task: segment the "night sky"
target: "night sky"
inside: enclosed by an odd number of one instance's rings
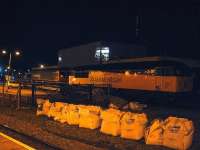
[[[14,66],[24,68],[28,68],[32,66],[36,66],[41,63],[49,64],[49,65],[57,63],[57,52],[59,49],[79,45],[100,40],[105,41],[110,41],[128,43],[136,43],[135,30],[136,19],[137,14],[141,16],[141,39],[138,43],[146,45],[150,51],[160,54],[182,57],[186,57],[200,59],[199,50],[200,52],[200,5],[195,1],[189,4],[184,3],[160,4],[155,5],[151,3],[125,3],[125,1],[110,0],[104,3],[101,1],[90,1],[82,0],[81,2],[71,3],[67,0],[19,0],[13,1],[5,0],[0,2],[0,47],[10,49],[19,48],[23,51],[23,55],[13,61]],[[8,58],[1,56],[0,60],[7,64]]]

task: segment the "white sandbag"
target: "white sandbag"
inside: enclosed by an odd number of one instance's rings
[[[164,127],[165,131],[164,132],[163,141],[163,145],[170,148],[182,150],[186,150],[187,149],[191,146],[193,137],[194,129],[193,122],[189,120],[184,118],[169,117],[165,120]]]
[[[120,127],[120,122],[111,122],[104,120],[103,119],[101,126],[100,132],[114,136],[116,136],[120,135],[121,132]]]
[[[103,133],[111,135],[116,136],[120,135],[121,131],[120,129],[121,127],[120,128],[121,124],[120,122],[122,115],[123,117],[124,112],[122,112],[119,110],[110,108],[101,112],[101,118],[103,119],[102,122],[100,131]]]
[[[67,123],[67,114],[69,110],[69,105],[66,103],[64,107],[63,107],[60,115],[59,122],[63,123]]]
[[[124,113],[119,110],[110,108],[101,112],[101,119],[105,120],[103,121],[115,122],[119,122],[120,121],[122,116]]]
[[[124,114],[121,120],[121,137],[124,138],[128,139],[139,140],[143,138],[144,136],[146,126],[147,122],[147,118],[146,114],[143,113],[141,114],[134,113],[128,112]]]
[[[60,102],[56,102],[52,104],[48,113],[48,117],[53,117],[55,121],[56,120],[59,120],[61,113],[63,106],[64,108],[65,103]]]
[[[92,113],[93,114],[100,115],[102,109],[100,108],[102,107],[96,106],[92,106],[82,105],[78,105],[79,110],[79,114],[82,115],[86,115],[84,116],[88,115]]]
[[[145,142],[146,144],[155,145],[162,145],[163,143],[163,136],[164,130],[163,126],[164,122],[161,120],[155,119],[157,120],[155,120],[151,123],[150,128],[149,126],[145,132]]]
[[[87,128],[91,129],[95,129],[100,127],[101,123],[100,116],[98,115],[92,114],[90,114],[86,116],[84,115],[80,115],[79,122],[79,127]]]
[[[69,104],[67,115],[66,118],[67,116],[67,123],[71,125],[78,125],[79,123],[79,118],[80,118],[79,114],[79,110],[78,105]]]
[[[100,127],[101,120],[100,117],[101,108],[97,106],[89,106],[79,105],[79,116],[80,114],[79,123],[79,127],[87,128],[91,129],[95,129]]]

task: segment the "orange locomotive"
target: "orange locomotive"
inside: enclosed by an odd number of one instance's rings
[[[185,64],[177,60],[158,57],[148,57],[144,58],[140,58],[128,60],[124,60],[119,62],[111,62],[98,65],[86,66],[74,68],[74,70],[69,76],[69,85],[80,85],[91,84],[97,87],[105,87],[109,85],[113,88],[111,89],[134,91],[141,91],[150,93],[154,92],[159,93],[167,93],[174,94],[187,93],[192,92],[193,86],[193,77],[191,69]]]

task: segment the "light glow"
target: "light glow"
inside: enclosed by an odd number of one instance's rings
[[[100,59],[104,61],[108,61],[110,56],[110,51],[109,47],[97,47],[96,50],[95,55],[95,59],[96,57],[99,61]]]
[[[75,82],[76,80],[76,78],[74,78],[73,77],[72,82]]]
[[[21,54],[19,53],[21,52],[17,51],[14,53],[18,56]]]
[[[125,71],[125,75],[127,76],[131,74],[130,73],[129,71]]]
[[[60,62],[62,61],[62,57],[60,55],[58,58],[59,63]]]
[[[2,54],[6,54],[7,52],[8,51],[4,50],[3,49]]]
[[[40,68],[42,68],[43,70],[44,66],[43,63],[42,65],[41,63]]]

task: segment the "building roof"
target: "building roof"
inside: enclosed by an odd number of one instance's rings
[[[183,63],[188,66],[192,68],[200,68],[200,61],[198,60],[189,59],[185,58],[172,57],[166,56],[150,56],[148,57],[131,58],[127,59],[112,60],[108,62],[105,62],[105,64],[114,63],[119,63],[134,62],[152,61],[174,61],[178,62]]]
[[[55,65],[57,66],[46,66],[43,68],[38,67],[34,67],[33,66],[32,71],[41,70],[55,70],[59,69],[59,66]]]
[[[94,42],[89,43],[76,46],[65,48],[60,49],[59,52],[69,50],[71,49],[84,47],[87,46],[85,47],[90,46],[108,46],[112,44],[115,45],[120,45],[139,48],[144,48],[145,50],[145,46],[144,45],[132,44],[128,43],[114,42],[100,41],[96,41]]]

